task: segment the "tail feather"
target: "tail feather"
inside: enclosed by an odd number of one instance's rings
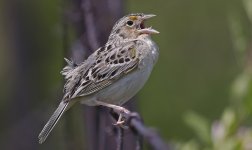
[[[68,105],[68,102],[61,102],[58,107],[50,118],[49,120],[44,127],[40,133],[38,137],[39,139],[39,143],[42,144],[46,139],[58,121],[61,117]]]

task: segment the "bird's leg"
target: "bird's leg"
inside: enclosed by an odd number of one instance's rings
[[[101,102],[102,101],[97,101],[95,102],[99,105],[108,107],[114,109],[116,112],[121,113],[129,114],[131,112],[125,108],[120,106],[107,103]]]
[[[126,121],[122,120],[122,113],[128,114],[131,112],[123,107],[111,104],[105,103],[100,101],[96,101],[97,104],[103,106],[111,108],[118,113],[119,113],[119,117],[116,123],[114,124],[117,125],[121,125]]]

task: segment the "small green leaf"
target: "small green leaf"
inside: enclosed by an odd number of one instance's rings
[[[186,114],[184,118],[185,121],[188,125],[189,126],[193,129],[200,140],[205,144],[209,144],[211,143],[210,128],[210,124],[208,120],[198,114],[194,112],[190,112],[186,113]]]

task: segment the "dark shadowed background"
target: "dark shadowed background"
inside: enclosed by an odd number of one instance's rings
[[[156,14],[156,17],[146,23],[161,32],[159,34],[152,37],[160,47],[160,57],[148,82],[137,96],[137,102],[138,110],[142,116],[147,126],[154,127],[167,142],[183,144],[192,139],[202,147],[216,145],[208,138],[207,142],[201,140],[199,134],[206,132],[207,136],[213,136],[211,128],[213,124],[223,116],[223,112],[228,108],[236,115],[236,127],[238,131],[238,124],[245,124],[249,128],[251,121],[251,111],[252,105],[250,101],[251,95],[251,77],[252,25],[252,2],[248,0],[191,0],[187,1],[177,0],[129,0],[123,2],[123,7],[124,14],[139,12]],[[82,107],[77,105],[64,116],[43,146],[37,144],[37,136],[47,120],[56,107],[62,95],[63,79],[59,73],[65,64],[62,58],[71,56],[68,51],[74,44],[74,37],[78,36],[71,27],[65,26],[63,13],[68,13],[67,9],[74,10],[70,2],[66,0],[45,0],[41,1],[23,0],[2,0],[0,4],[0,110],[0,144],[2,148],[7,150],[22,149],[30,150],[37,149],[71,149],[73,143],[66,142],[67,136],[71,136],[74,143],[74,149],[86,149],[85,134]],[[195,131],[197,119],[202,121],[206,124],[201,131]],[[109,9],[115,5],[109,2],[105,8]],[[111,18],[103,18],[104,21],[111,21]],[[64,39],[66,33],[68,39]],[[237,130],[233,130],[231,136]],[[245,98],[246,103],[242,103]]]

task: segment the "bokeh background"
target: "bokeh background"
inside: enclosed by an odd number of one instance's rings
[[[252,133],[250,129],[251,122],[252,100],[251,70],[252,50],[252,0],[190,0],[186,1],[180,0],[129,0],[123,2],[124,14],[135,12],[153,13],[158,16],[146,23],[161,32],[153,37],[160,48],[160,58],[147,84],[140,92],[137,97],[138,110],[144,119],[146,125],[156,128],[160,134],[166,141],[175,145],[179,149],[223,149],[251,149]],[[62,9],[66,8],[66,1],[54,0],[33,1],[29,0],[18,1],[14,0],[2,0],[0,4],[0,112],[0,144],[3,149],[67,149],[63,139],[63,129],[67,123],[61,120],[51,137],[44,146],[39,146],[36,142],[38,134],[51,113],[57,105],[62,94],[63,78],[59,73],[65,64],[63,58],[69,56],[65,49],[66,45],[63,34],[64,26],[62,22]],[[78,115],[70,116],[66,114],[74,123],[74,129],[67,129],[80,136],[73,136],[80,143],[85,133],[81,127],[84,123],[77,119],[82,115],[80,106],[75,106]],[[76,35],[70,34],[68,45],[72,45],[71,38]],[[84,145],[78,149],[85,149]]]

